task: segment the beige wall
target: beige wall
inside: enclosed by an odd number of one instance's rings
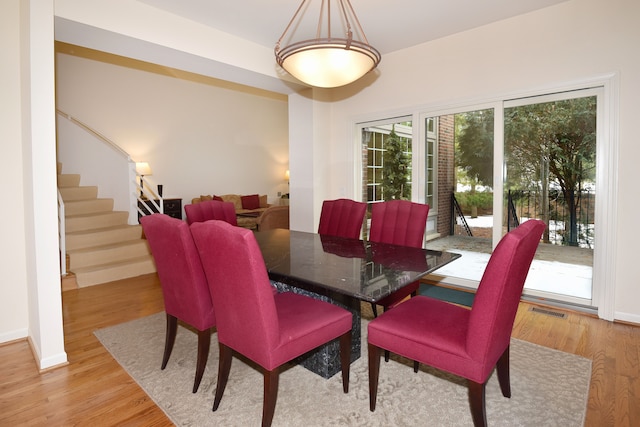
[[[377,80],[370,75],[361,83],[361,91],[356,93],[353,88],[335,92],[331,115],[333,147],[342,147],[334,152],[328,151],[328,160],[334,176],[326,197],[340,195],[342,184],[353,179],[349,168],[344,167],[345,158],[353,157],[353,123],[360,119],[379,119],[394,114],[428,110],[489,100],[507,94],[523,93],[578,84],[582,81],[617,72],[619,86],[619,165],[604,172],[618,183],[617,206],[607,206],[608,213],[618,222],[612,238],[616,255],[608,267],[615,271],[614,308],[616,318],[640,323],[640,288],[634,261],[637,250],[637,237],[628,228],[636,223],[640,207],[640,199],[637,195],[637,162],[640,157],[640,146],[637,142],[637,119],[640,114],[640,57],[637,53],[640,34],[637,19],[640,15],[640,2],[633,0],[573,0],[559,5],[431,42],[385,56],[381,63]]]
[[[57,107],[80,120],[105,136],[126,151],[134,161],[148,161],[153,171],[150,181],[164,186],[164,197],[181,197],[185,204],[202,194],[268,194],[270,202],[277,202],[277,192],[289,192],[284,175],[289,166],[288,127],[287,100],[286,96],[148,64],[99,53],[67,45],[59,45],[57,57]],[[59,134],[60,144],[65,143]]]

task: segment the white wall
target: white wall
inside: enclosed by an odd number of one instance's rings
[[[20,82],[20,27],[19,8],[20,0],[11,0],[0,3],[0,50],[3,54],[3,65],[0,69],[0,122],[0,156],[4,159],[3,166],[0,170],[0,180],[4,183],[3,190],[4,195],[11,205],[11,211],[4,212],[3,219],[0,223],[0,234],[5,242],[10,242],[10,245],[3,245],[0,258],[0,269],[4,277],[0,284],[0,343],[26,337],[28,333],[28,316],[26,270],[25,213],[24,202],[21,117]]]
[[[53,53],[53,1],[25,1],[12,0],[0,3],[1,44],[4,64],[0,71],[0,113],[2,140],[0,151],[5,162],[2,173],[6,196],[11,200],[11,212],[7,212],[1,225],[4,239],[12,244],[2,251],[0,266],[6,277],[0,287],[0,343],[28,336],[39,367],[43,369],[66,362],[63,333],[57,223],[54,104]]]
[[[636,233],[629,233],[640,211],[640,199],[637,195],[637,161],[640,157],[640,146],[637,142],[637,119],[640,114],[640,56],[637,51],[640,40],[640,2],[633,0],[574,0],[552,7],[431,42],[385,56],[380,66],[379,77],[369,76],[360,83],[359,93],[352,88],[334,92],[331,116],[326,119],[331,125],[331,149],[327,147],[328,161],[334,177],[325,197],[337,197],[341,192],[341,184],[352,179],[353,168],[343,168],[344,159],[352,154],[353,144],[352,125],[356,117],[383,118],[389,113],[410,112],[422,105],[425,109],[489,99],[500,95],[561,86],[612,73],[619,73],[619,140],[620,148],[618,169],[608,171],[618,182],[617,206],[610,206],[615,212],[618,226],[614,239],[617,256],[613,267],[616,275],[614,308],[615,318],[640,323],[640,288],[634,261],[638,243]]]
[[[108,138],[127,152],[134,161],[148,161],[154,174],[147,177],[152,183],[164,185],[164,197],[181,197],[184,204],[201,195],[237,193],[242,194],[267,194],[271,203],[277,202],[277,193],[289,192],[284,173],[289,167],[288,109],[286,96],[220,81],[138,62],[76,49],[76,56],[63,46],[65,53],[57,53],[57,107],[80,120]],[[59,135],[59,144],[63,146],[66,135]],[[82,185],[92,185],[83,176]]]

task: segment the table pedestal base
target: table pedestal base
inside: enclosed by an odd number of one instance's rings
[[[356,299],[337,293],[332,293],[329,295],[323,295],[296,287],[285,283],[272,281],[272,284],[277,288],[279,292],[292,292],[328,302],[346,309],[352,313],[352,330],[351,363],[360,358],[361,352],[361,324],[360,301]],[[329,378],[341,371],[339,340],[336,339],[305,354],[297,358],[293,362],[303,366],[309,370],[325,378]]]

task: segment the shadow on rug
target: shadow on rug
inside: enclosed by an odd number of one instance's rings
[[[412,362],[393,355],[389,363],[381,363],[377,408],[373,413],[369,411],[368,369],[365,349],[360,359],[352,363],[349,394],[343,394],[340,374],[326,380],[300,366],[292,366],[281,373],[277,405],[272,426],[336,426],[472,426],[465,380],[423,366],[417,374],[413,373]],[[243,426],[259,425],[262,411],[262,374],[238,358],[233,359],[229,380],[219,410],[212,412],[213,395],[215,391],[218,360],[217,334],[213,334],[208,364],[198,393],[191,393],[195,368],[197,337],[192,331],[180,326],[171,358],[165,370],[160,369],[164,343],[165,314],[158,314],[96,331],[95,335],[112,355],[177,426],[204,426],[208,425]],[[511,399],[502,397],[495,372],[486,386],[486,402],[488,422],[492,426],[583,426],[591,373],[591,360],[519,340],[511,339]],[[363,343],[366,343],[367,320],[363,319]]]

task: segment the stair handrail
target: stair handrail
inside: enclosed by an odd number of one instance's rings
[[[66,268],[66,246],[65,211],[65,207],[63,199],[59,188],[57,192],[58,202],[58,212],[59,234],[60,265],[61,272],[61,276],[66,276],[67,273]]]
[[[472,232],[467,222],[463,212],[455,196],[455,193],[452,193],[451,196],[452,211],[451,230],[452,235],[455,233],[454,226],[456,222],[456,215],[461,221],[462,225],[466,232],[468,236],[473,237]]]
[[[73,123],[77,125],[89,133],[93,135],[101,141],[109,146],[114,150],[130,161],[131,161],[130,155],[124,150],[108,138],[102,134],[93,129],[81,121],[77,119],[69,114],[57,108],[56,107],[56,112],[66,118]]]
[[[119,157],[128,164],[128,175],[126,179],[130,188],[126,191],[127,197],[126,202],[127,210],[129,214],[128,224],[138,224],[137,201],[137,194],[135,190],[138,185],[136,177],[135,163],[127,152],[107,137],[89,126],[80,120],[60,109],[56,107],[56,113],[61,117],[84,131],[105,146],[114,153],[116,157]],[[126,199],[119,199],[124,202]]]

